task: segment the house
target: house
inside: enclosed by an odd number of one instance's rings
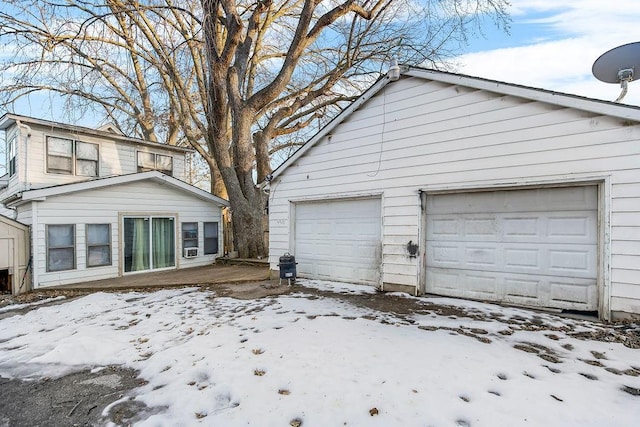
[[[298,276],[366,284],[385,290],[400,290],[567,311],[596,312],[603,320],[640,315],[640,108],[468,76],[410,67],[396,79],[383,77],[272,173],[270,184],[270,269],[277,271],[278,256],[288,251],[296,257]]]
[[[13,221],[2,220],[17,230],[27,225],[32,239],[25,246],[31,248],[31,279],[27,289],[37,289],[152,271],[177,269],[211,264],[221,254],[222,218],[221,212],[228,202],[185,182],[187,159],[192,150],[127,137],[110,126],[98,130],[46,121],[7,113],[0,120],[0,130],[4,131],[7,158],[5,175],[0,178],[0,213]],[[0,277],[5,273],[13,283],[23,283],[23,273],[15,268],[4,268],[0,261]]]

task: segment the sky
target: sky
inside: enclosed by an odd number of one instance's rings
[[[636,0],[511,0],[510,14],[512,19],[510,35],[498,30],[488,21],[484,26],[485,37],[478,37],[471,40],[466,53],[456,58],[457,71],[464,74],[611,101],[615,100],[621,92],[620,85],[600,82],[592,74],[592,65],[601,54],[621,45],[640,41],[640,2]],[[640,83],[631,83],[623,103],[640,106]],[[640,64],[640,57],[634,61]]]
[[[26,308],[9,306],[0,310],[0,374],[3,378],[37,379],[52,378],[87,369],[97,372],[113,364],[137,370],[147,382],[125,394],[102,412],[105,416],[116,403],[143,403],[149,410],[137,409],[138,417],[121,423],[137,426],[290,426],[492,426],[633,426],[640,417],[638,364],[640,349],[627,348],[620,343],[577,339],[575,335],[588,334],[611,337],[614,328],[591,321],[562,318],[549,314],[449,298],[419,298],[397,293],[383,296],[397,304],[418,305],[418,312],[398,315],[353,304],[355,294],[368,301],[376,291],[371,287],[300,279],[291,294],[248,300],[229,298],[193,288],[159,290],[154,292],[97,293],[47,306],[40,305],[25,313],[6,310]],[[349,300],[330,296],[350,293]],[[326,291],[318,296],[310,288]],[[439,304],[439,310],[427,304]]]
[[[528,86],[610,101],[615,100],[621,92],[620,85],[600,82],[592,74],[591,69],[594,62],[601,54],[621,45],[640,41],[640,4],[638,0],[512,0],[508,11],[512,20],[509,34],[496,28],[489,19],[482,27],[484,36],[471,37],[465,52],[453,59],[454,72]],[[80,117],[61,108],[58,99],[44,95],[37,95],[16,104],[16,113],[45,119],[94,127],[99,125],[100,118],[90,116]],[[640,107],[640,83],[632,82],[623,103]],[[0,173],[3,172],[4,155],[0,152]]]

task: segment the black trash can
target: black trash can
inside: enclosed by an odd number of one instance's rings
[[[291,281],[295,281],[297,273],[296,268],[295,256],[285,253],[283,256],[279,257],[279,272],[280,284],[283,279],[287,279],[291,285]]]

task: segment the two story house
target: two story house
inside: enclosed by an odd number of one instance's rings
[[[152,271],[177,269],[211,264],[221,253],[222,209],[228,206],[228,202],[185,182],[187,158],[192,150],[127,137],[111,126],[98,129],[63,124],[7,113],[0,120],[0,130],[4,132],[6,160],[6,174],[0,178],[0,213],[4,229],[28,227],[31,241],[26,245],[19,245],[0,229],[0,278],[4,278],[5,291],[18,292]],[[17,252],[17,247],[30,247],[30,260],[24,266],[24,255]]]

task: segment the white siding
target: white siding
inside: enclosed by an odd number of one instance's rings
[[[33,287],[43,287],[116,277],[119,273],[121,214],[144,215],[150,214],[167,215],[176,216],[176,268],[182,268],[212,264],[216,255],[202,255],[204,247],[203,234],[203,222],[218,222],[220,239],[222,235],[222,220],[220,207],[191,195],[154,182],[143,181],[47,198],[44,202],[32,202],[19,212],[20,221],[32,222],[33,207],[37,206],[37,223],[33,229],[35,277],[37,281]],[[46,224],[76,224],[76,270],[46,272]],[[85,224],[111,224],[112,266],[86,268]],[[201,256],[187,259],[182,257],[182,244],[179,225],[183,222],[199,222],[199,248]]]
[[[8,187],[1,191],[0,192],[0,201],[15,193],[22,190],[21,183],[22,185],[21,176],[24,177],[25,172],[27,171],[26,166],[26,154],[24,151],[24,145],[22,142],[24,138],[16,126],[6,130],[5,139],[6,144],[15,134],[16,138],[16,174],[9,178]],[[8,152],[8,147],[5,147],[5,157]],[[8,175],[8,165],[5,165],[6,171]],[[11,218],[13,216],[4,214]],[[4,162],[9,159],[5,158]]]
[[[419,258],[410,258],[404,249],[409,241],[419,242],[421,223],[419,191],[432,188],[485,188],[543,182],[564,182],[581,177],[608,178],[610,183],[611,227],[611,310],[625,311],[640,304],[640,261],[640,241],[640,127],[638,123],[519,98],[416,78],[404,78],[388,85],[277,177],[271,185],[270,208],[270,260],[272,270],[277,268],[277,256],[290,249],[290,201],[325,198],[383,192],[383,282],[418,286]]]
[[[178,179],[185,180],[185,152],[166,149],[161,145],[152,147],[92,135],[80,134],[54,128],[32,125],[27,137],[23,128],[18,139],[17,175],[10,180],[9,186],[2,194],[6,196],[24,190],[84,181],[89,177],[61,174],[47,173],[46,167],[46,142],[48,136],[66,138],[99,145],[99,177],[107,177],[133,173],[137,172],[136,150],[173,156],[173,176]],[[14,132],[18,126],[14,126],[8,133]]]

